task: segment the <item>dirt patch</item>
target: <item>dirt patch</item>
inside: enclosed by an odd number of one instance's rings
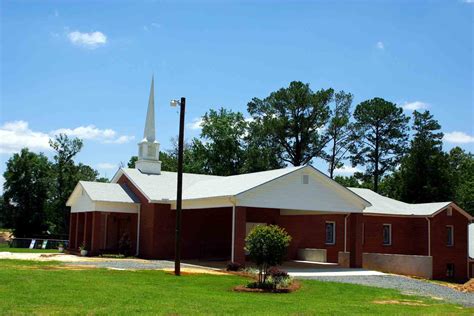
[[[424,303],[422,302],[424,301],[414,300],[377,300],[373,301],[374,304],[391,305],[399,305],[418,306],[429,306],[428,304]]]
[[[202,274],[221,275],[229,275],[229,273],[227,273],[220,271],[208,269],[194,268],[181,268],[181,275],[191,275]],[[165,272],[169,274],[174,274],[174,269],[164,269]]]
[[[462,285],[458,285],[457,284],[456,289],[462,292],[465,292],[474,293],[474,278],[472,279],[469,280],[469,281]]]
[[[293,281],[290,286],[286,288],[272,289],[267,289],[249,288],[244,285],[239,285],[233,288],[233,291],[238,292],[260,293],[289,293],[294,292],[300,289],[301,288],[301,284],[297,281]]]
[[[5,243],[9,242],[12,236],[12,233],[7,231],[0,231],[0,243]]]
[[[94,269],[95,268],[94,266],[84,265],[50,265],[40,266],[42,265],[34,266],[28,266],[24,265],[26,266],[15,266],[15,269],[26,270],[44,270],[48,271],[61,270],[78,271]]]

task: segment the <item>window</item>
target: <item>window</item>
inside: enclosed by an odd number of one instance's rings
[[[302,183],[305,184],[309,184],[309,175],[303,175],[302,178]]]
[[[326,235],[326,244],[333,245],[335,244],[335,222],[326,222],[326,231],[325,229]]]
[[[454,276],[454,265],[453,263],[449,263],[447,264],[446,273],[446,277],[449,278],[453,278]]]
[[[453,246],[454,244],[454,227],[452,225],[448,225],[447,227],[446,225],[447,239],[447,246]]]
[[[392,243],[392,239],[391,224],[383,224],[383,245],[391,245]]]

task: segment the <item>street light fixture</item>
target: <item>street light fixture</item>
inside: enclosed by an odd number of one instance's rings
[[[177,182],[177,188],[176,211],[176,223],[175,246],[175,275],[180,276],[181,247],[181,224],[182,202],[182,188],[183,166],[184,142],[184,134],[185,112],[185,106],[186,100],[183,96],[180,101],[178,100],[173,100],[169,103],[171,107],[175,107],[180,106],[180,119],[179,128],[178,151],[178,159]]]

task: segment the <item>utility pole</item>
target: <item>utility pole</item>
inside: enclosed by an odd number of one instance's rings
[[[171,106],[179,105],[180,107],[179,139],[178,142],[178,161],[177,184],[176,214],[176,223],[175,246],[175,275],[180,277],[181,245],[181,226],[182,204],[182,191],[183,171],[184,149],[184,136],[185,114],[185,106],[186,100],[183,96],[180,101],[175,100],[171,101]]]

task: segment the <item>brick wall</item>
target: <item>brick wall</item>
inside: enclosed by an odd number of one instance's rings
[[[370,253],[405,254],[406,255],[428,255],[428,221],[424,218],[399,217],[381,216],[369,216],[365,215],[363,218],[363,252]],[[392,230],[392,240],[391,245],[383,245],[383,224],[391,224]]]
[[[468,219],[460,213],[453,209],[452,216],[448,216],[446,210],[440,213],[431,219],[431,253],[433,257],[433,278],[438,279],[446,279],[446,274],[447,264],[450,263],[454,264],[454,279],[459,280],[465,280],[468,276],[467,270],[468,248]],[[452,225],[454,228],[454,246],[447,246],[447,238],[446,225]]]

